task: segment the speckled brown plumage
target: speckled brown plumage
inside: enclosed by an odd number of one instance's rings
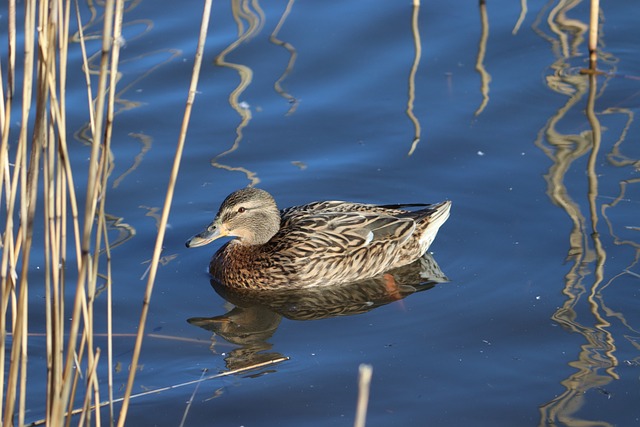
[[[215,279],[232,288],[263,289],[299,289],[361,280],[410,263],[417,259],[428,249],[440,227],[448,217],[451,203],[447,201],[433,205],[421,205],[424,209],[409,211],[399,206],[381,206],[335,201],[317,202],[278,211],[274,199],[266,192],[252,187],[233,192],[223,203],[215,219],[205,230],[188,241],[187,246],[201,246],[221,236],[234,236],[238,237],[220,248],[211,260],[209,270]]]

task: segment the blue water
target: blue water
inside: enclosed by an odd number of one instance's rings
[[[355,412],[359,363],[374,366],[367,426],[634,425],[640,423],[640,319],[638,307],[640,239],[640,129],[634,119],[640,105],[638,4],[628,0],[602,4],[600,69],[608,74],[595,77],[595,113],[601,127],[601,141],[591,168],[592,127],[586,115],[590,79],[578,71],[587,65],[586,39],[589,2],[532,4],[516,32],[520,3],[503,1],[487,3],[484,45],[481,10],[475,2],[424,2],[416,12],[409,2],[294,2],[276,37],[287,45],[270,41],[288,2],[262,2],[256,31],[226,54],[226,62],[241,65],[246,85],[233,103],[229,97],[243,81],[237,69],[217,65],[214,60],[240,36],[231,8],[242,6],[258,17],[254,2],[215,2],[198,89],[164,247],[168,262],[159,268],[141,361],[133,393],[176,385],[228,370],[232,356],[245,351],[289,360],[261,369],[133,399],[127,425],[179,425],[192,395],[185,425],[253,426],[352,425]],[[453,201],[452,214],[430,250],[449,282],[360,314],[303,321],[263,312],[255,332],[235,341],[187,322],[189,318],[222,316],[234,307],[212,289],[206,271],[209,257],[223,242],[196,249],[186,249],[183,242],[209,222],[227,193],[252,183],[271,192],[281,207],[327,198],[377,203]],[[113,251],[115,332],[135,334],[156,228],[155,210],[162,206],[189,85],[202,4],[141,1],[126,11],[119,98],[121,102],[114,129],[114,166],[106,210],[136,232]],[[116,338],[116,396],[126,379],[134,338]],[[85,123],[84,113],[70,108],[69,129],[80,130]],[[72,151],[80,170],[89,153],[79,140]],[[74,86],[70,97],[82,107],[87,101],[83,86]],[[42,296],[34,294],[32,329],[37,330]],[[43,358],[44,343],[32,338],[31,359]],[[44,410],[37,391],[31,401],[35,420]],[[411,24],[415,11],[420,42],[419,58]],[[80,57],[74,45],[71,72],[80,73]],[[34,388],[44,390],[44,378],[33,373]],[[101,20],[89,30],[100,30]],[[281,94],[273,87],[280,80]]]

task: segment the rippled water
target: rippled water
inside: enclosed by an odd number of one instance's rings
[[[605,73],[592,78],[579,72],[587,63],[588,2],[570,1],[529,4],[526,13],[518,2],[426,2],[415,9],[408,1],[291,2],[215,2],[199,85],[164,250],[165,262],[157,276],[135,392],[176,387],[132,400],[128,425],[179,425],[186,412],[185,425],[258,426],[353,424],[360,362],[374,366],[367,426],[488,425],[636,425],[640,420],[640,319],[638,307],[640,283],[640,129],[634,118],[640,104],[639,6],[631,0],[602,4],[600,69]],[[212,288],[206,269],[209,257],[223,242],[201,249],[186,249],[183,242],[209,222],[227,193],[252,183],[271,192],[282,207],[328,198],[376,203],[453,201],[452,214],[432,247],[434,259],[449,280],[410,295],[353,311],[343,307],[321,316],[298,316],[314,307],[313,301],[263,302],[259,308],[228,296],[231,304]],[[116,395],[126,379],[148,267],[185,103],[200,22],[201,4],[146,0],[127,5],[114,141],[115,162],[107,202],[113,218],[114,307]],[[69,128],[79,132],[73,161],[84,162],[89,150],[81,144],[84,115],[70,109]],[[283,360],[261,369],[186,385],[190,381],[265,360]],[[43,358],[45,342],[31,339],[31,359]],[[42,416],[44,396],[32,396],[33,419]],[[85,88],[79,84],[70,95],[82,106],[86,101]],[[75,47],[71,73],[80,73],[81,56]],[[98,33],[102,22],[98,18],[85,32]],[[45,365],[29,374],[36,382]],[[38,309],[32,309],[34,326],[38,324]],[[37,307],[43,295],[31,295]],[[335,298],[358,301],[354,295]]]

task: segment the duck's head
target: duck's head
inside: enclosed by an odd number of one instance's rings
[[[234,192],[227,197],[222,204],[213,222],[204,230],[187,241],[185,246],[190,247],[203,246],[220,237],[227,236],[237,237],[240,244],[249,245],[258,245],[266,243],[276,234],[280,227],[280,214],[274,199],[268,192],[255,188],[245,188]]]

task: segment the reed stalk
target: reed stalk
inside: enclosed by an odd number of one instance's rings
[[[136,371],[139,359],[149,306],[163,245],[165,231],[167,223],[185,141],[192,108],[195,98],[206,38],[208,29],[212,0],[205,0],[201,26],[194,63],[193,71],[180,133],[177,145],[163,208],[158,228],[158,233],[148,276],[147,282],[134,350],[131,363],[129,375],[118,423],[118,427],[124,426]]]
[[[34,212],[27,207],[30,200],[27,190],[27,130],[31,108],[32,76],[34,61],[35,10],[33,2],[27,1],[25,5],[24,68],[24,77],[22,91],[21,121],[16,153],[13,177],[9,176],[10,188],[8,193],[6,226],[3,259],[13,248],[16,252],[22,250],[22,270],[17,278],[17,273],[10,275],[8,284],[3,284],[3,293],[8,293],[7,302],[11,301],[11,320],[13,339],[11,347],[3,417],[3,426],[12,425],[16,403],[16,399],[20,399],[19,408],[23,407],[24,391],[18,397],[19,385],[23,388],[26,380],[27,319],[28,315],[27,307],[28,291],[26,286],[32,234],[25,232],[26,228],[33,223],[33,216],[28,217],[28,212]],[[13,220],[18,192],[22,201],[19,205],[19,231],[13,240]],[[11,260],[11,273],[16,272],[15,253]],[[19,422],[23,420],[24,412],[19,413]],[[3,315],[7,311],[3,299]],[[33,172],[29,181],[33,183]],[[13,86],[12,80],[7,86]],[[4,375],[6,371],[2,365]]]
[[[590,12],[589,35],[588,43],[589,52],[590,70],[595,71],[597,67],[597,49],[598,35],[599,13],[599,0],[591,0],[590,5]]]
[[[356,411],[356,415],[354,423],[354,427],[365,427],[366,423],[367,408],[369,402],[370,386],[373,370],[372,366],[368,364],[361,364],[359,367],[358,396]]]

